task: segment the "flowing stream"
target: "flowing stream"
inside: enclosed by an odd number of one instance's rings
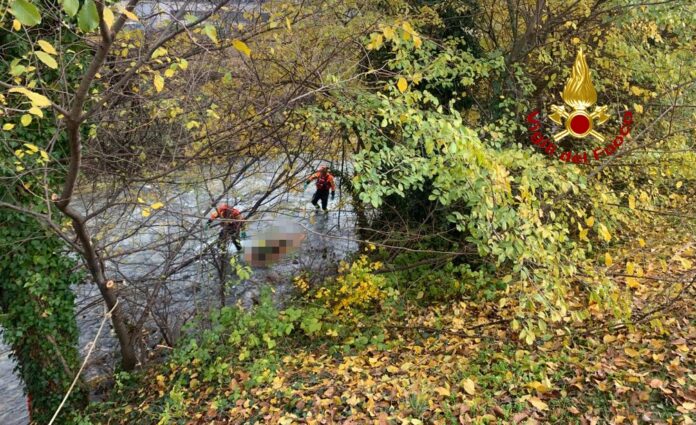
[[[117,217],[100,219],[94,225],[109,229],[114,236],[113,249],[128,253],[107,265],[111,276],[120,278],[127,309],[134,307],[137,300],[143,298],[137,286],[130,286],[129,282],[143,281],[164,271],[163,264],[172,258],[198,258],[170,276],[158,296],[158,302],[144,329],[151,354],[157,354],[156,346],[163,343],[159,330],[163,327],[175,330],[169,336],[175,340],[183,324],[197,314],[203,314],[219,305],[219,291],[211,254],[200,255],[217,237],[218,228],[204,229],[202,220],[210,211],[210,203],[204,190],[183,191],[174,186],[157,190],[144,186],[140,196],[167,200],[166,206],[148,218],[150,225],[123,239],[115,239],[144,220],[141,208],[119,211]],[[262,286],[271,285],[275,302],[281,305],[292,291],[292,276],[302,269],[319,273],[331,269],[336,263],[357,250],[355,231],[355,217],[347,197],[329,202],[329,214],[315,212],[310,203],[312,187],[304,192],[286,194],[272,203],[266,211],[254,216],[247,229],[248,239],[243,241],[246,260],[253,246],[264,246],[263,240],[288,238],[288,234],[296,234],[295,243],[302,242],[298,248],[267,267],[253,267],[251,279],[236,284],[227,292],[226,305],[240,303],[247,308],[255,301]],[[0,339],[0,425],[28,425],[28,415],[22,382],[14,372],[15,362],[10,356],[10,350]],[[86,283],[75,287],[77,319],[80,335],[79,342],[82,355],[86,355],[88,344],[95,338],[104,313],[100,296],[95,285]],[[101,382],[107,387],[113,373],[118,354],[117,339],[107,325],[98,340],[83,377],[93,387]],[[159,242],[170,241],[186,227],[197,229],[172,253],[170,248],[156,248],[137,251],[138,247],[149,246],[162,247]],[[243,211],[249,208],[251,203],[238,202],[236,207]],[[264,178],[256,182],[263,188]]]

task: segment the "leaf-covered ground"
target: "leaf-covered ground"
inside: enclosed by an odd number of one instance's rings
[[[385,311],[361,318],[362,330],[379,329],[380,341],[343,355],[330,348],[346,342],[332,339],[333,331],[314,339],[320,342],[305,349],[282,340],[270,352],[282,353],[275,364],[266,368],[220,349],[226,359],[212,353],[205,359],[182,364],[179,359],[147,373],[137,392],[123,391],[129,403],[110,412],[111,422],[137,417],[140,423],[264,423],[353,424],[584,423],[692,423],[696,408],[696,377],[695,368],[696,314],[693,307],[696,274],[691,267],[695,251],[688,245],[662,248],[672,254],[669,260],[648,261],[659,248],[646,248],[641,241],[640,250],[650,255],[620,267],[617,253],[611,268],[631,293],[633,310],[631,323],[612,321],[609,315],[585,304],[593,316],[581,323],[565,323],[551,328],[531,345],[519,339],[504,301],[484,303],[462,300],[423,307],[411,302],[398,312]],[[212,383],[211,366],[222,367],[223,379]],[[578,309],[583,304],[578,291]]]
[[[669,332],[663,335],[644,328],[599,334],[589,337],[568,338],[559,330],[557,336],[534,348],[509,344],[513,337],[503,326],[485,326],[492,320],[474,311],[467,313],[467,304],[462,302],[412,317],[403,327],[413,330],[409,336],[396,337],[401,344],[394,350],[368,349],[358,355],[337,359],[322,353],[301,352],[284,359],[282,368],[270,385],[251,389],[227,412],[218,412],[210,406],[206,413],[199,413],[202,422],[222,417],[236,424],[256,420],[262,423],[471,423],[481,420],[533,423],[544,421],[569,422],[575,418],[588,423],[611,420],[617,423],[645,422],[690,423],[689,414],[694,412],[696,376],[693,372],[693,342],[696,337],[693,310],[681,302],[681,313],[670,320]],[[229,391],[245,382],[246,375],[239,372]]]

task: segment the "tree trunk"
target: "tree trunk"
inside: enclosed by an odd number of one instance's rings
[[[112,325],[118,339],[122,358],[121,363],[123,369],[127,371],[133,370],[137,363],[134,347],[131,343],[131,337],[122,313],[121,306],[117,305],[117,299],[113,286],[109,287],[102,264],[86,229],[84,216],[69,205],[71,200],[81,163],[81,146],[79,130],[79,122],[70,120],[67,124],[67,132],[71,150],[70,163],[62,197],[56,202],[56,206],[66,215],[71,218],[73,227],[82,249],[82,256],[90,273],[92,278],[97,285],[109,311],[112,311],[111,316]]]

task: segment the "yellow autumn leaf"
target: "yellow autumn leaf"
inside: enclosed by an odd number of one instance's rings
[[[635,271],[635,263],[631,262],[627,262],[626,267],[626,274],[631,275],[633,275]]]
[[[141,213],[143,217],[149,217],[151,214],[151,212],[149,208],[144,208]]]
[[[290,19],[287,16],[285,19],[286,29],[287,27],[288,31],[292,31],[292,28]]]
[[[11,130],[15,127],[15,124],[9,123],[7,123],[3,125],[2,129],[6,131],[10,131]]]
[[[41,149],[40,154],[42,158],[45,162],[48,162],[49,158],[48,153],[46,151],[42,150]]]
[[[580,239],[585,241],[589,240],[587,237],[588,233],[588,229],[584,229],[580,231],[579,235]]]
[[[450,390],[444,387],[439,387],[435,388],[435,392],[436,392],[442,396],[447,397],[449,397],[451,394]]]
[[[15,19],[13,20],[12,29],[15,31],[19,31],[21,28],[21,24],[19,20]]]
[[[207,26],[203,27],[203,31],[216,46],[219,42],[217,31],[216,27],[211,25],[205,25]]]
[[[415,33],[414,29],[412,27],[409,22],[403,22],[402,24],[402,28],[408,33]]]
[[[693,262],[685,258],[679,258],[679,260],[682,266],[682,270],[687,271],[691,269],[693,265]]]
[[[544,394],[551,391],[552,389],[548,386],[544,384],[541,383],[537,385],[533,388],[540,394]]]
[[[56,55],[58,53],[55,49],[52,45],[52,44],[47,41],[43,40],[38,40],[37,43],[42,50],[47,53],[52,55]]]
[[[466,379],[462,381],[461,385],[464,390],[470,395],[474,395],[476,392],[475,385],[474,381],[469,378],[466,378]]]
[[[616,341],[617,338],[614,336],[609,334],[605,334],[603,337],[603,341],[605,344],[609,344],[615,341]]]
[[[388,26],[385,26],[382,31],[384,36],[387,40],[390,40],[394,38],[395,33],[392,27]]]
[[[631,86],[630,89],[630,90],[634,95],[639,96],[645,91],[639,87],[635,86]]]
[[[605,241],[608,242],[611,240],[611,235],[606,228],[602,230],[601,234]]]
[[[528,384],[527,385],[527,386],[537,391],[538,393],[543,394],[548,392],[552,390],[546,385],[542,383],[537,381],[534,381]]]
[[[346,400],[349,405],[351,406],[355,406],[359,404],[361,400],[360,398],[354,395],[352,396]]]
[[[133,20],[134,21],[139,21],[139,18],[132,12],[122,7],[118,10],[129,19]]]
[[[187,60],[183,59],[182,58],[179,62],[179,66],[182,70],[186,70],[188,68],[188,64]]]
[[[11,93],[20,93],[29,98],[33,105],[39,107],[46,107],[51,105],[50,100],[46,97],[40,94],[31,91],[25,88],[21,87],[10,88],[9,91]]]
[[[162,76],[158,73],[159,74],[155,74],[153,81],[155,88],[157,92],[161,92],[164,86],[164,80]]]
[[[417,48],[420,48],[422,44],[422,40],[419,36],[415,35],[413,37],[414,46]]]
[[[628,347],[624,348],[624,350],[625,354],[631,357],[639,357],[640,355],[640,353],[636,350],[632,348]]]
[[[682,181],[678,181],[676,184],[676,188],[678,189],[682,187],[683,183]]]
[[[25,127],[31,124],[32,120],[32,116],[29,114],[24,114],[20,119],[21,124]]]
[[[383,37],[381,34],[373,33],[371,36],[371,42],[365,47],[369,50],[376,50],[382,47],[383,41]]]
[[[405,92],[408,86],[408,84],[405,78],[401,77],[400,77],[397,83],[397,87],[400,92],[403,93]]]
[[[161,202],[156,202],[150,206],[153,210],[157,210],[162,208],[165,205]]]
[[[605,264],[608,268],[609,267],[613,264],[613,260],[610,254],[608,253],[609,252],[605,253],[605,260],[604,258]]]
[[[103,10],[103,18],[105,23],[109,29],[113,26],[114,20],[114,15],[111,9],[107,7],[106,6]]]
[[[43,112],[40,108],[33,106],[26,112],[28,112],[33,115],[43,118]]]
[[[644,240],[645,239],[640,238],[638,239],[639,245],[641,248],[646,246],[646,244]]]
[[[171,69],[167,69],[164,74],[165,77],[170,78],[174,75],[175,71],[174,70],[170,68]]]
[[[640,104],[638,104],[634,103],[633,105],[636,112],[642,114],[643,112],[643,106]]]
[[[39,151],[39,148],[35,145],[31,143],[24,143],[24,146],[28,148],[32,153],[35,153]]]
[[[632,277],[627,277],[626,280],[626,285],[630,288],[637,288],[639,285],[639,283],[637,279]]]
[[[240,40],[236,39],[232,41],[232,46],[237,50],[249,57],[251,53],[251,49],[247,46],[247,44]]]
[[[523,329],[520,333],[520,337],[521,339],[523,334],[524,336],[524,340],[527,344],[528,345],[532,345],[536,339],[536,336],[534,332],[528,329]]]
[[[42,51],[35,51],[34,53],[39,60],[47,66],[52,69],[57,69],[58,65],[55,59],[50,55]]]
[[[593,225],[595,221],[594,217],[591,216],[585,220],[587,226],[591,228]]]
[[[630,196],[629,194],[628,200],[629,208],[631,209],[635,209],[636,206],[635,201],[635,196],[631,194]]]
[[[532,406],[539,410],[548,410],[548,405],[540,399],[537,397],[530,397],[528,400]]]

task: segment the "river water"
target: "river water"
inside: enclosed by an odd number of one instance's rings
[[[138,312],[144,298],[153,295],[152,286],[141,282],[156,282],[156,277],[176,267],[176,263],[185,264],[187,258],[200,258],[168,276],[146,321],[142,337],[143,345],[139,350],[142,356],[155,357],[167,351],[162,346],[179,337],[183,325],[195,315],[205,315],[210,309],[219,307],[220,297],[212,254],[198,255],[217,239],[217,228],[203,228],[204,217],[208,215],[210,203],[207,194],[222,187],[221,181],[215,189],[182,191],[174,185],[163,189],[144,186],[137,193],[149,204],[153,199],[166,200],[164,209],[154,211],[145,219],[141,207],[127,208],[108,217],[96,219],[93,226],[110,231],[100,236],[101,242],[110,245],[110,252],[117,253],[107,265],[110,277],[117,281],[126,312]],[[262,286],[271,285],[275,302],[281,305],[293,290],[291,278],[300,271],[308,271],[316,276],[331,270],[338,261],[356,251],[355,217],[349,202],[342,201],[340,196],[329,203],[329,214],[317,213],[309,202],[313,191],[310,187],[305,192],[286,194],[269,202],[247,227],[248,239],[243,241],[246,260],[240,260],[245,265],[253,246],[265,246],[264,240],[272,239],[280,233],[298,233],[301,246],[268,267],[252,267],[252,277],[244,282],[237,282],[229,289],[225,300],[227,305],[238,303],[246,307],[253,304]],[[13,371],[15,364],[11,357],[9,348],[0,342],[0,425],[24,425],[29,423],[22,383]],[[92,283],[75,286],[77,319],[80,332],[79,343],[82,355],[86,355],[88,345],[95,339],[104,311],[97,288]],[[117,341],[107,322],[83,375],[92,387],[108,387],[117,361]],[[251,207],[254,198],[250,195],[248,203],[228,201],[244,212]],[[264,178],[245,185],[252,192],[255,185],[263,188]],[[131,234],[126,231],[144,222],[149,224]],[[86,210],[98,208],[85,200]]]
[[[0,341],[0,424],[17,425],[23,425],[28,423],[28,415],[25,403],[26,403],[23,393],[23,389],[22,382],[13,371],[15,364],[10,357],[10,349]]]

